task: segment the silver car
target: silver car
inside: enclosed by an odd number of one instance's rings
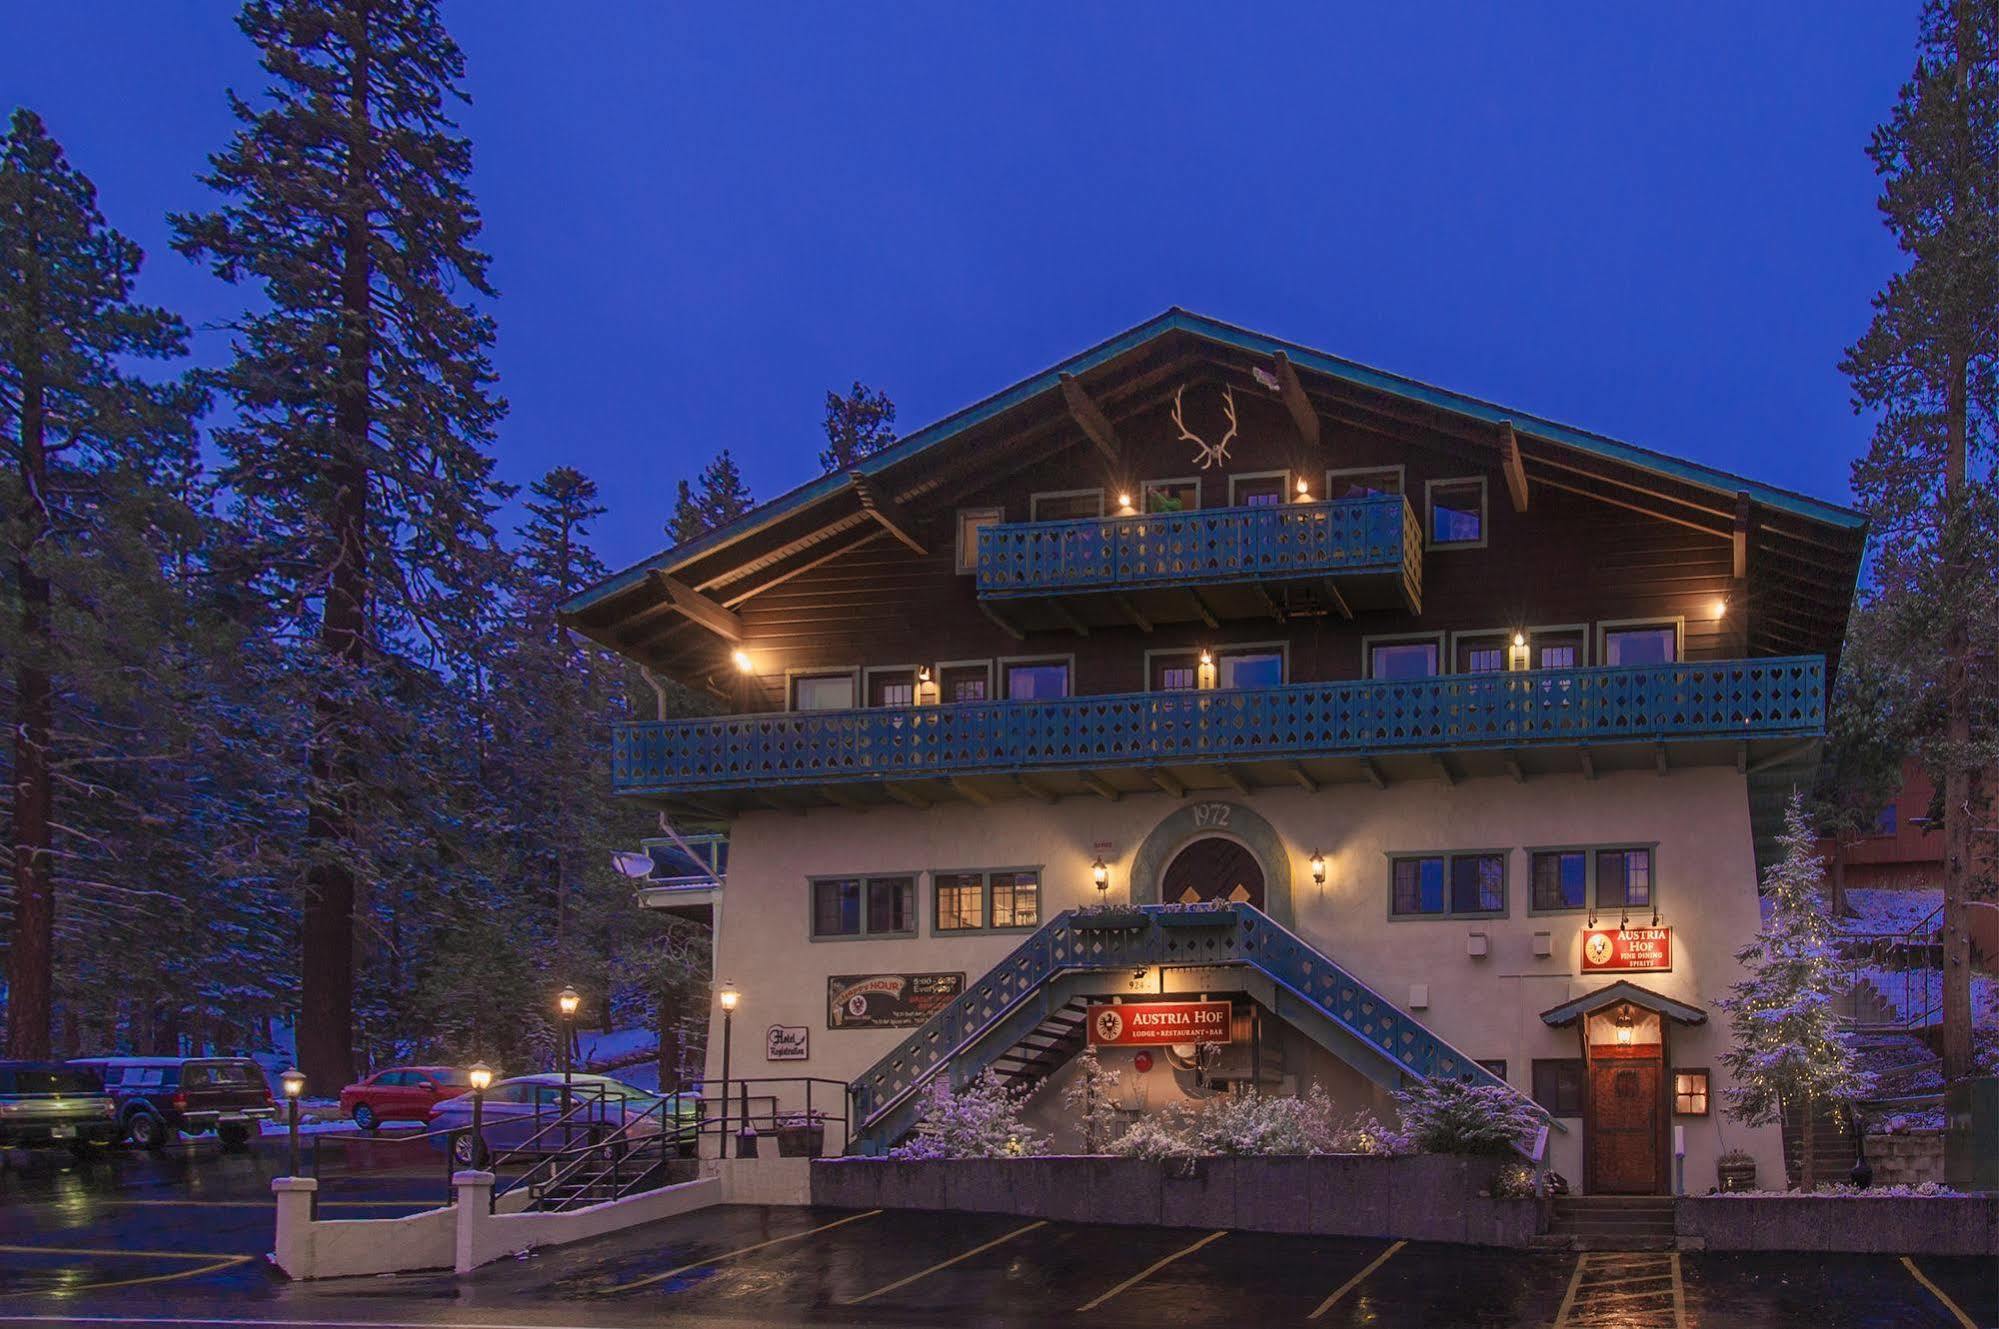
[[[470,1167],[511,1154],[529,1155],[559,1152],[625,1130],[627,1138],[667,1134],[678,1151],[691,1152],[700,1116],[700,1096],[689,1093],[661,1097],[602,1075],[572,1074],[568,1086],[569,1117],[563,1123],[565,1088],[561,1073],[542,1073],[501,1080],[485,1090],[482,1117],[483,1148],[476,1145],[471,1135],[473,1095],[466,1093],[438,1104],[429,1127],[439,1148],[448,1143],[457,1164]]]

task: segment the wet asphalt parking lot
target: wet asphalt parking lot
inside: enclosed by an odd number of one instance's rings
[[[1037,1222],[1002,1216],[729,1206],[491,1266],[465,1278],[439,1272],[292,1285],[268,1266],[273,1211],[268,1180],[285,1166],[280,1148],[227,1154],[200,1140],[153,1157],[125,1152],[88,1165],[35,1156],[0,1176],[0,1322],[191,1325],[453,1325],[491,1329],[661,1325],[1101,1326],[1116,1329],[1285,1325],[1406,1329],[1452,1326],[1622,1329],[1811,1326],[1821,1329],[1999,1329],[1999,1261],[1923,1257],[1519,1252],[1349,1239]],[[324,1179],[321,1212],[340,1217],[396,1216],[436,1203],[442,1168],[406,1167]]]

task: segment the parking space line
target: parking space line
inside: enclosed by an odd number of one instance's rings
[[[39,1254],[84,1257],[115,1257],[202,1260],[220,1260],[252,1257],[237,1253],[107,1248],[85,1248],[24,1245],[0,1245],[0,1254]]]
[[[1398,1252],[1408,1243],[1404,1240],[1397,1240],[1371,1262],[1339,1287],[1323,1301],[1307,1316],[1308,1320],[1318,1320],[1345,1296]]]
[[[43,1295],[69,1296],[82,1293],[184,1280],[238,1266],[258,1258],[251,1255],[233,1255],[193,1268],[170,1273],[105,1281],[41,1290]]]
[[[781,1236],[678,1267],[628,1283],[607,1288],[606,1293],[620,1293],[655,1284],[685,1273],[719,1263],[779,1244],[819,1234],[848,1224],[879,1215],[884,1210],[874,1209],[846,1217],[808,1230]]]
[[[1217,1230],[1186,1247],[1157,1261],[1138,1274],[1118,1284],[1106,1292],[1078,1307],[1076,1313],[1083,1313],[1094,1309],[1148,1278],[1168,1265],[1227,1235],[1227,1230]]]
[[[931,1274],[952,1266],[1004,1244],[1026,1233],[1047,1225],[1047,1220],[1038,1220],[1013,1230],[1000,1237],[933,1265],[928,1268],[868,1292],[845,1303],[849,1305],[857,1305],[915,1282]]]
[[[1567,1288],[1558,1310],[1552,1329],[1567,1329],[1583,1276],[1587,1258],[1587,1254],[1579,1254]]]
[[[1914,1278],[1940,1302],[1956,1319],[1963,1329],[1978,1329],[1976,1322],[1949,1296],[1920,1270],[1910,1257],[1902,1256],[1901,1262]]]

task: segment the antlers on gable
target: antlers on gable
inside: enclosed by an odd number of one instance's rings
[[[1172,410],[1172,419],[1182,440],[1194,442],[1199,449],[1194,460],[1203,469],[1219,465],[1228,459],[1228,446],[1237,435],[1237,417],[1231,388],[1224,387],[1224,409],[1228,424],[1228,430],[1216,444],[1209,444],[1186,428],[1183,417],[1181,400],[1185,384],[1176,390]]]

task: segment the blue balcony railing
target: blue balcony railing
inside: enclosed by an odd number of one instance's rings
[[[1400,575],[1410,604],[1420,603],[1422,530],[1407,502],[1400,495],[1381,495],[1328,502],[1198,510],[1151,515],[989,525],[979,532],[976,593],[987,599],[1364,575]]]
[[[1258,689],[1182,691],[863,710],[767,713],[618,725],[614,730],[613,785],[624,793],[679,793],[961,776],[1321,757],[1664,740],[1757,739],[1820,734],[1825,710],[1824,665],[1818,656],[1458,675],[1411,680],[1305,683]]]

